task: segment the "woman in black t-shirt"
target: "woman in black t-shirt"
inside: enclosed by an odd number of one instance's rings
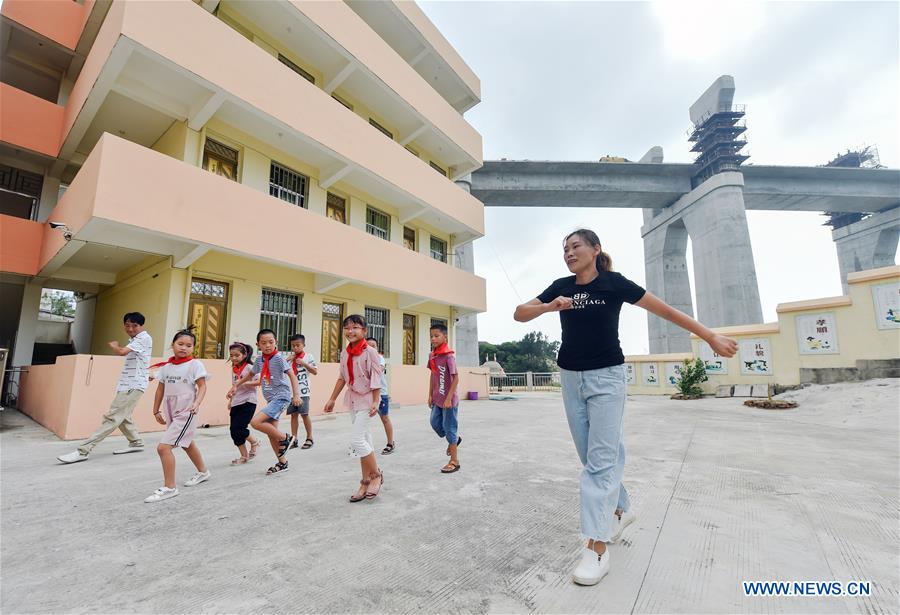
[[[624,528],[636,518],[629,508],[629,499],[622,482],[624,467],[623,418],[626,395],[624,360],[618,337],[618,318],[623,301],[637,305],[697,335],[704,340],[721,356],[732,357],[738,347],[734,340],[715,333],[684,313],[671,307],[612,269],[611,257],[602,251],[598,237],[592,230],[578,229],[564,239],[564,257],[567,267],[574,275],[556,280],[536,298],[517,307],[514,316],[516,321],[527,322],[546,312],[560,311],[562,339],[557,361],[560,368],[563,399],[569,426],[579,456],[584,467],[581,478],[581,528],[587,543],[573,577],[574,582],[584,585],[597,584],[609,570],[609,555],[605,544],[617,541]]]

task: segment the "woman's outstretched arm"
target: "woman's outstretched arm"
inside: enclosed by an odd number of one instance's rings
[[[708,343],[713,350],[718,354],[725,357],[731,357],[735,355],[738,349],[737,342],[731,338],[715,333],[691,317],[667,304],[650,292],[646,292],[636,305],[693,333]]]

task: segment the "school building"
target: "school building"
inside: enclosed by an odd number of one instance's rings
[[[468,175],[482,164],[482,138],[462,115],[480,100],[480,81],[416,4],[408,1],[194,0],[131,2],[120,0],[3,0],[0,16],[3,69],[0,73],[0,347],[8,349],[6,391],[22,410],[63,437],[80,437],[93,428],[112,397],[121,359],[109,356],[108,340],[123,340],[122,315],[130,310],[144,313],[156,356],[166,357],[173,332],[192,322],[198,329],[197,353],[211,373],[209,400],[225,392],[230,376],[225,360],[231,340],[254,342],[259,327],[274,328],[283,350],[291,333],[300,332],[323,367],[313,383],[313,409],[318,412],[336,377],[343,316],[364,313],[389,363],[393,398],[400,403],[425,402],[430,324],[445,323],[453,346],[456,327],[486,308],[485,281],[471,271],[471,242],[484,234],[483,205],[469,193]],[[73,322],[48,325],[39,316],[43,289],[74,291],[78,300]],[[459,389],[487,392],[487,380],[475,354]],[[206,422],[228,422],[224,403],[212,401]],[[149,418],[149,395],[136,412],[139,428],[157,428]]]

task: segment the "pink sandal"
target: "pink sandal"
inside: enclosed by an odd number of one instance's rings
[[[238,465],[247,463],[250,459],[247,457],[242,457],[244,456],[231,460],[231,465]]]
[[[248,459],[253,459],[256,455],[260,444],[258,439],[255,443],[251,443]]]

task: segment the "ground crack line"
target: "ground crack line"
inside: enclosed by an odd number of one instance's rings
[[[688,442],[677,474],[668,500],[659,531],[656,538],[643,576],[630,612],[633,615],[650,568],[652,563],[659,540],[665,525],[670,506],[679,483],[681,474],[696,431],[697,424],[700,420],[696,420],[693,425],[691,435]]]

